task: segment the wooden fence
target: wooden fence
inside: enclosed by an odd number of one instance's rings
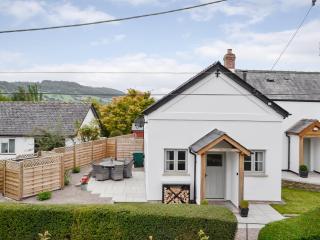
[[[112,157],[118,159],[125,159],[132,158],[132,152],[143,151],[143,139],[138,139],[131,134],[122,136],[82,143],[69,147],[57,148],[49,152],[42,152],[40,157],[31,157],[29,156],[24,159],[14,160],[0,160],[0,193],[7,197],[17,200],[32,196],[44,191],[53,191],[64,187],[64,172],[73,168],[83,166],[107,157]]]

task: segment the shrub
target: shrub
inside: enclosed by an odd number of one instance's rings
[[[37,239],[37,233],[48,231],[51,235],[51,240],[69,239],[74,240],[87,239],[85,240],[102,239],[112,240],[147,239],[151,235],[155,240],[170,239],[184,240],[199,239],[198,233],[201,228],[205,234],[209,239],[224,240],[234,239],[237,223],[236,219],[230,210],[222,207],[214,206],[180,205],[148,204],[125,204],[103,205],[35,205],[3,204],[0,207],[0,232],[1,240],[30,240]]]
[[[320,208],[307,212],[297,217],[287,219],[269,224],[264,227],[261,231],[259,235],[259,240],[267,240],[271,239],[284,240],[290,239],[301,240],[313,240],[320,239]]]
[[[240,204],[240,208],[248,208],[249,206],[249,202],[246,200],[241,200]]]
[[[64,185],[67,186],[70,184],[70,175],[69,171],[65,171],[64,176]]]
[[[299,170],[304,172],[308,171],[308,167],[305,165],[300,165]]]
[[[80,167],[75,167],[72,169],[72,173],[80,173],[81,170]]]
[[[111,131],[109,138],[110,137],[114,137],[123,135],[123,133],[119,130],[115,130]]]
[[[43,192],[39,193],[37,195],[37,200],[42,201],[44,201],[50,199],[52,197],[52,193],[48,191]]]

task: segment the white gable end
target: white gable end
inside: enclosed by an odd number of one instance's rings
[[[281,121],[282,117],[271,108],[231,79],[222,74],[217,78],[215,74],[211,74],[187,90],[181,95],[176,97],[149,115],[148,119],[174,119],[197,120],[241,120],[264,121]]]

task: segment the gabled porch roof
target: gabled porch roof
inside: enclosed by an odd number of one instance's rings
[[[214,129],[214,130],[210,132],[198,140],[190,146],[191,151],[192,151],[201,155],[202,154],[206,152],[221,142],[224,141],[228,143],[240,152],[248,156],[249,156],[251,152],[246,148],[230,137],[224,132],[217,129]]]
[[[302,119],[299,121],[289,129],[286,132],[287,134],[292,135],[298,135],[302,137],[309,136],[319,136],[320,134],[320,122],[316,119]]]

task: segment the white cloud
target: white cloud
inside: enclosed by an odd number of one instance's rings
[[[44,12],[44,10],[40,2],[34,1],[7,1],[5,0],[0,3],[0,13],[14,17],[18,19],[19,20],[25,20],[33,17],[37,15],[45,13]]]
[[[38,65],[24,69],[18,69],[18,71],[69,71],[110,72],[181,72],[197,72],[201,69],[199,65],[182,63],[174,59],[156,56],[152,56],[142,53],[138,53],[119,57],[101,60],[92,59],[79,64]],[[114,88],[121,90],[125,90],[129,88],[134,88],[142,90],[153,90],[152,93],[164,93],[174,88],[192,76],[193,74],[180,75],[176,74],[172,75],[160,74],[124,74],[28,74],[18,75],[20,81],[40,81],[45,79],[73,81],[84,85],[97,86],[102,86]],[[17,81],[17,75],[1,74],[0,76],[0,80],[13,81]]]
[[[150,4],[159,3],[159,0],[111,0],[118,3],[120,2],[127,3],[128,3],[132,5]]]
[[[90,43],[91,46],[108,45],[114,43],[122,41],[126,38],[126,35],[124,34],[119,34],[109,37],[102,38],[91,42]]]
[[[66,3],[66,4],[54,6],[52,9],[48,9],[48,20],[52,23],[58,24],[67,23],[83,23],[93,21],[106,20],[114,18],[114,17],[104,12],[95,9],[94,7],[90,6],[86,8],[82,9],[79,8],[69,3]]]
[[[12,1],[4,0],[0,4],[0,14],[9,16],[14,17],[17,21],[21,22],[23,20],[35,20],[41,19],[43,22],[51,24],[67,24],[82,23],[86,22],[104,20],[113,19],[114,17],[102,11],[98,10],[94,6],[89,6],[84,8],[80,8],[70,3],[66,2],[56,2],[28,0],[24,1]]]
[[[222,59],[225,53],[227,48],[232,48],[238,57],[237,60],[238,66],[245,68],[265,68],[272,65],[272,64],[279,55],[295,29],[284,31],[263,33],[247,32],[238,32],[233,35],[227,40],[212,40],[195,49],[195,54],[204,58],[217,59]],[[278,66],[280,68],[290,70],[315,70],[320,69],[319,52],[319,46],[320,32],[315,30],[320,28],[320,21],[316,20],[308,23],[303,27],[287,51],[283,56]]]

